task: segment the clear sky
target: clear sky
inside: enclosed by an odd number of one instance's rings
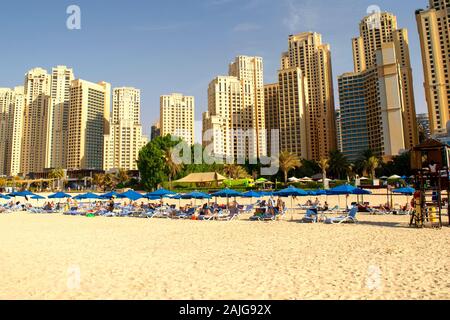
[[[10,87],[22,84],[25,71],[38,66],[49,70],[56,65],[66,65],[74,68],[75,77],[95,82],[105,80],[115,86],[134,86],[142,90],[142,117],[145,133],[149,134],[151,124],[159,118],[159,95],[175,92],[196,96],[196,120],[201,120],[201,113],[207,109],[207,86],[216,75],[227,75],[228,65],[236,55],[256,55],[264,58],[266,83],[275,82],[281,53],[287,49],[287,38],[291,34],[307,31],[322,32],[324,42],[331,44],[335,85],[337,91],[336,77],[341,74],[353,70],[351,38],[358,35],[358,22],[365,16],[369,5],[377,5],[384,11],[392,12],[398,16],[399,27],[409,30],[414,75],[417,112],[426,112],[424,94],[420,47],[414,13],[416,9],[426,7],[429,0],[210,0],[76,0],[8,1],[4,0],[0,13],[1,46],[0,55],[0,87]],[[68,5],[78,5],[81,9],[81,30],[67,30],[66,25]],[[336,93],[336,105],[340,102]]]

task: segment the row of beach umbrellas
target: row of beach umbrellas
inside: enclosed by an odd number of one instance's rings
[[[93,193],[88,193],[75,196],[73,199],[78,200],[102,200],[114,198],[123,199],[128,199],[134,201],[144,198],[154,200],[165,198],[180,199],[212,199],[213,197],[222,198],[234,198],[238,197],[251,198],[259,198],[269,196],[292,197],[314,196],[327,195],[369,195],[373,192],[348,185],[342,185],[329,190],[317,190],[307,191],[291,186],[285,189],[275,192],[267,192],[251,191],[243,193],[227,188],[211,194],[196,191],[186,194],[180,194],[164,189],[160,189],[154,192],[143,194],[130,190],[124,193],[111,192],[101,195],[97,195]],[[9,199],[13,197],[24,197],[37,200],[46,198],[27,191],[22,191],[20,192],[14,192],[7,195],[0,194],[0,199]],[[416,189],[409,187],[393,190],[393,192],[398,194],[413,195]],[[48,199],[60,199],[73,198],[68,193],[59,192],[48,196]]]

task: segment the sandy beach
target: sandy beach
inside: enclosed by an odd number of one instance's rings
[[[450,228],[417,230],[408,227],[408,217],[360,215],[358,225],[312,225],[289,221],[265,223],[245,221],[246,216],[234,222],[210,222],[123,218],[93,218],[15,213],[0,215],[0,299],[450,299],[450,258],[448,251],[450,244]]]

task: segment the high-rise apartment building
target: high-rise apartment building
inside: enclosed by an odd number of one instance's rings
[[[68,169],[76,170],[85,169],[94,169],[103,170],[104,142],[104,135],[109,134],[110,127],[109,122],[110,118],[111,88],[110,84],[103,82],[97,84],[78,79],[72,82],[70,92],[69,127],[68,134],[68,152],[67,165]]]
[[[235,76],[241,83],[242,103],[242,107],[249,110],[251,113],[251,121],[256,139],[256,157],[267,156],[267,148],[265,124],[264,91],[264,76],[263,59],[260,57],[238,56],[229,66],[229,76]]]
[[[160,118],[161,134],[162,136],[171,135],[180,138],[189,145],[193,145],[195,141],[194,136],[194,130],[195,99],[191,96],[185,96],[178,93],[174,93],[170,95],[164,95],[160,97]]]
[[[302,159],[317,160],[328,157],[329,153],[337,148],[333,85],[332,80],[330,47],[322,42],[321,35],[316,33],[308,32],[289,36],[289,50],[281,55],[281,68],[278,72],[278,83],[265,86],[266,122],[266,126],[269,130],[268,135],[270,150],[274,143],[274,137],[270,137],[270,130],[279,129],[279,151],[287,151],[295,154]]]
[[[376,67],[369,68],[362,72],[347,73],[338,77],[340,101],[340,109],[342,144],[342,151],[350,161],[354,161],[361,157],[363,152],[370,150],[378,156],[388,159],[406,149],[406,140],[404,136],[403,108],[404,104],[402,97],[402,83],[400,69],[397,61],[395,47],[393,43],[382,44],[381,49],[376,51]]]
[[[19,174],[21,170],[21,154],[22,142],[23,120],[23,115],[25,103],[24,88],[22,87],[17,87],[13,89],[0,88],[0,175],[10,176],[14,176]]]
[[[203,143],[210,153],[219,157],[225,157],[229,160],[241,162],[248,160],[253,160],[267,155],[266,122],[264,102],[263,65],[263,60],[259,57],[238,56],[229,66],[229,76],[217,76],[209,85],[208,92],[208,111],[203,114]]]
[[[147,138],[143,136],[142,131],[140,112],[141,105],[140,102],[140,90],[133,88],[123,87],[125,88],[115,88],[113,91],[113,104],[110,130],[109,134],[105,135],[104,146],[104,170],[118,169],[129,170],[137,170],[137,161],[140,149],[147,143]]]
[[[21,172],[25,174],[32,173],[43,172],[45,168],[49,168],[50,164],[48,157],[50,144],[48,138],[49,123],[51,122],[50,106],[51,102],[50,98],[51,94],[51,76],[43,68],[36,68],[31,70],[26,74],[24,87],[25,97],[25,101],[23,125],[23,136],[21,152]]]
[[[424,74],[424,84],[430,122],[430,126],[432,134],[446,131],[447,124],[450,120],[449,110],[450,106],[450,0],[430,0],[428,10],[416,10],[416,17],[421,45]]]
[[[287,52],[283,54],[281,59],[283,71],[292,68],[299,68],[302,73],[298,72],[299,80],[304,79],[304,84],[299,86],[303,90],[302,98],[299,93],[294,94],[304,100],[304,107],[302,112],[305,119],[305,131],[307,138],[307,151],[301,151],[306,158],[312,160],[317,160],[328,157],[330,152],[337,149],[334,97],[331,58],[331,52],[328,44],[323,44],[321,34],[310,32],[307,32],[289,36],[289,47]],[[294,141],[290,143],[301,143],[301,141]]]
[[[378,156],[388,159],[407,149],[411,148],[418,143],[418,135],[409,47],[408,35],[406,29],[398,29],[396,17],[388,12],[372,14],[363,18],[359,26],[360,36],[352,40],[354,64],[354,72],[344,74],[339,77],[340,111],[341,123],[342,147],[343,153],[352,161],[357,160],[364,151],[371,150]]]
[[[354,72],[363,72],[377,66],[377,52],[382,49],[383,44],[393,43],[395,48],[395,53],[397,61],[401,83],[401,93],[403,102],[402,111],[404,136],[405,140],[405,147],[409,149],[418,144],[418,133],[416,123],[416,116],[414,95],[412,71],[409,49],[409,41],[407,29],[398,29],[396,16],[390,13],[383,12],[369,15],[362,19],[359,26],[360,36],[352,40],[353,47],[354,67]]]
[[[48,128],[47,138],[49,146],[47,155],[49,167],[52,168],[67,168],[68,125],[70,101],[70,88],[71,84],[74,79],[74,75],[73,70],[64,66],[58,66],[52,69],[51,80],[51,100],[49,114],[50,118]]]

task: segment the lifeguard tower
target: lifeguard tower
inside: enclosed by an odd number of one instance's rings
[[[415,205],[414,212],[411,218],[410,225],[420,228],[430,226],[436,228],[442,228],[443,224],[443,212],[448,213],[450,186],[449,182],[450,146],[434,139],[430,139],[413,148],[411,154],[411,169],[413,170],[415,178],[415,188],[417,191],[414,197]],[[450,224],[450,214],[449,216],[449,226]]]

